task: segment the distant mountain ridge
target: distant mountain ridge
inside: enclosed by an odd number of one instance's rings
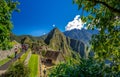
[[[88,43],[91,38],[92,34],[87,31],[88,30],[83,29],[79,30],[80,29],[72,29],[74,30],[66,31],[65,30],[64,35],[73,39],[79,40],[85,42],[83,43]]]
[[[29,38],[33,41],[40,39],[38,37],[34,37],[30,35],[21,35],[19,36],[12,33],[11,33],[10,37],[11,41],[14,40],[15,40],[20,43],[22,41],[20,40],[26,37]]]
[[[96,30],[92,30],[80,29],[82,30],[77,29],[73,29],[73,30],[63,32],[65,33],[63,34],[67,37],[74,39],[79,40],[85,43],[85,44],[89,44],[89,40],[90,41],[93,34],[97,34],[99,32]]]

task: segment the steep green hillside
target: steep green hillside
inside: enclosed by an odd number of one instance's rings
[[[71,54],[72,52],[70,51],[75,51],[79,53],[81,56],[81,57],[85,56],[86,52],[85,54],[85,44],[82,42],[81,41],[72,39],[67,37],[61,32],[56,28],[54,28],[48,35],[46,39],[45,38],[45,43],[55,50],[59,50],[63,51],[64,54]]]
[[[82,42],[78,40],[67,38],[69,37],[66,37],[67,41],[67,43],[72,49],[73,50],[79,53],[81,57],[84,57],[86,55],[85,48],[85,44]]]
[[[58,51],[58,50],[63,51],[61,52],[65,55],[71,55],[71,51],[70,48],[67,43],[66,38],[62,32],[61,32],[56,28],[54,28],[48,35],[46,39],[45,38],[45,43],[51,48]]]
[[[86,44],[88,44],[91,39],[92,35],[93,34],[88,31],[89,30],[82,29],[80,30],[76,29],[72,29],[74,30],[66,31],[64,32],[65,36],[69,37],[69,38],[78,40],[82,41]]]

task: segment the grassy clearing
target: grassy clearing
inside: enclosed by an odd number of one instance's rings
[[[38,75],[38,55],[34,54],[32,54],[30,59],[28,65],[30,69],[30,77],[37,77]]]
[[[10,60],[11,60],[12,57],[13,59],[14,55],[14,54],[10,56],[11,58],[8,58],[8,57],[0,61],[0,66],[4,65],[6,63]]]
[[[10,58],[7,58],[0,61],[0,66],[1,66],[10,60]]]

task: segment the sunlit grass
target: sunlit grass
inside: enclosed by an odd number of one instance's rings
[[[38,55],[34,54],[32,54],[30,59],[28,65],[30,69],[30,77],[37,77],[38,75]]]
[[[30,49],[27,49],[29,50],[25,52],[27,53],[25,53],[20,57],[20,61],[24,62],[29,53]]]

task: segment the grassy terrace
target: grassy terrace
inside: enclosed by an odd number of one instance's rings
[[[0,66],[4,65],[6,63],[10,60],[12,60],[10,58],[6,58],[0,61]],[[14,56],[14,54],[9,57],[13,58]]]
[[[0,61],[0,66],[1,66],[10,60],[10,58],[7,58]]]
[[[26,58],[27,57],[30,50],[29,48],[28,51],[27,51],[21,56],[20,61],[24,62]]]
[[[30,59],[28,65],[30,68],[30,77],[38,77],[38,55],[34,54],[32,54]]]
[[[10,55],[11,59],[10,57],[9,59],[8,57],[0,61],[0,66],[4,65],[6,63],[11,60],[12,57],[13,59],[14,58],[14,54]],[[12,41],[11,43],[13,46],[18,44],[17,43],[16,41]],[[20,53],[20,48],[19,51]]]
[[[4,65],[6,63],[10,60],[12,60],[10,59],[15,57],[14,56],[14,54],[10,56],[11,58],[9,58],[8,57],[0,61],[0,66]],[[20,61],[24,62],[30,50],[30,48],[28,51],[21,56]]]

